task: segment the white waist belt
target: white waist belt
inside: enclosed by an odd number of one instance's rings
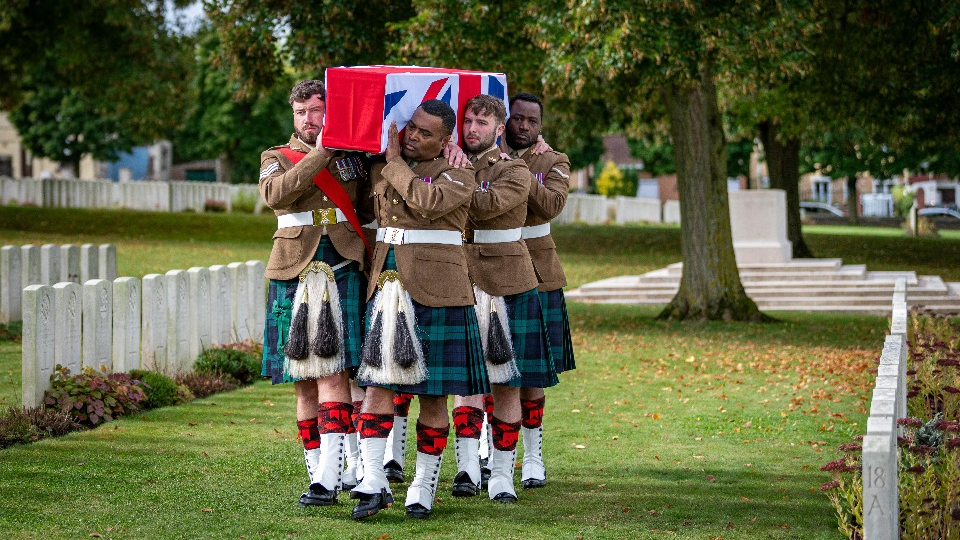
[[[550,222],[534,226],[526,226],[521,228],[521,237],[524,239],[531,239],[543,237],[549,235],[551,230],[550,227]]]
[[[288,214],[278,216],[278,229],[298,226],[329,225],[347,221],[347,218],[339,208],[322,209]]]
[[[440,230],[412,230],[389,227],[377,229],[377,241],[398,245],[403,244],[435,244],[462,245],[462,235],[460,231]]]
[[[497,243],[519,241],[522,237],[521,228],[512,228],[514,229],[496,230],[473,230],[473,243]]]

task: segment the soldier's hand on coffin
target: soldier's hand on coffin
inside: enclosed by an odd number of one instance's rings
[[[456,168],[461,168],[470,164],[467,154],[457,145],[451,140],[444,148],[443,155],[448,158],[448,163]]]
[[[532,150],[533,155],[540,155],[545,153],[545,152],[553,150],[551,146],[543,139],[542,135],[538,135],[537,141]]]
[[[388,133],[388,141],[385,153],[385,157],[388,162],[400,157],[401,155],[401,149],[396,121],[392,121]]]
[[[327,148],[322,145],[323,128],[321,127],[316,140],[316,149],[324,156],[328,158],[333,155],[333,151]]]

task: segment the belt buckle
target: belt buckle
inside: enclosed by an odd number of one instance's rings
[[[337,222],[335,208],[328,208],[322,209],[313,210],[313,224],[316,226],[336,224]]]
[[[470,229],[465,229],[461,234],[462,241],[466,244],[474,243],[474,230]]]
[[[384,242],[390,244],[399,245],[403,243],[404,237],[404,230],[399,228],[387,227],[385,230],[384,238]]]

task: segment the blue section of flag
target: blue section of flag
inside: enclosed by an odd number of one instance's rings
[[[506,99],[504,86],[502,85],[497,77],[488,74],[488,94],[499,99],[504,100]]]
[[[440,97],[438,99],[453,107],[452,102],[452,86],[447,88],[446,92]]]
[[[405,90],[402,90],[388,94],[385,94],[384,99],[384,120],[389,116],[390,112],[403,98],[407,91]]]

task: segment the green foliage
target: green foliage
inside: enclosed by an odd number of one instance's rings
[[[146,396],[140,403],[141,408],[145,410],[174,405],[181,403],[183,397],[178,390],[178,386],[174,380],[163,374],[157,372],[144,370],[132,370],[129,374],[133,379],[141,382]]]
[[[33,442],[44,438],[61,436],[84,428],[69,415],[65,413],[41,406],[42,407],[10,407],[0,415],[0,449],[19,444]]]
[[[257,204],[259,200],[259,194],[254,191],[236,191],[231,198],[231,207],[233,212],[247,213],[251,214],[255,212]]]
[[[226,345],[222,348],[216,348],[208,349],[199,355],[194,365],[194,370],[199,373],[228,375],[243,385],[250,384],[259,377],[261,368],[261,361],[259,357],[251,352],[230,347],[230,345]]]
[[[660,136],[654,136],[637,139],[628,139],[631,155],[643,160],[645,170],[655,177],[676,173],[673,147],[667,138]]]
[[[22,339],[22,321],[12,321],[7,323],[0,323],[0,341],[9,341],[20,342]]]
[[[58,365],[51,377],[51,388],[45,393],[44,402],[46,406],[70,415],[82,424],[91,426],[110,421],[120,416],[139,410],[140,404],[146,396],[143,388],[126,373],[101,373],[88,366],[83,367],[80,373],[71,376],[68,368]]]
[[[187,389],[193,397],[200,399],[205,398],[218,393],[227,392],[237,389],[239,386],[236,379],[228,375],[213,373],[202,373],[194,371],[189,373],[177,375],[176,380],[178,387],[183,387]]]
[[[894,200],[894,207],[895,215],[902,218],[908,217],[910,209],[914,205],[915,195],[913,192],[907,192],[904,185],[898,184],[893,186],[892,193]]]
[[[750,171],[750,160],[754,147],[753,139],[745,138],[733,141],[729,141],[726,147],[727,157],[727,171],[728,177],[736,177],[740,176],[749,177]]]

